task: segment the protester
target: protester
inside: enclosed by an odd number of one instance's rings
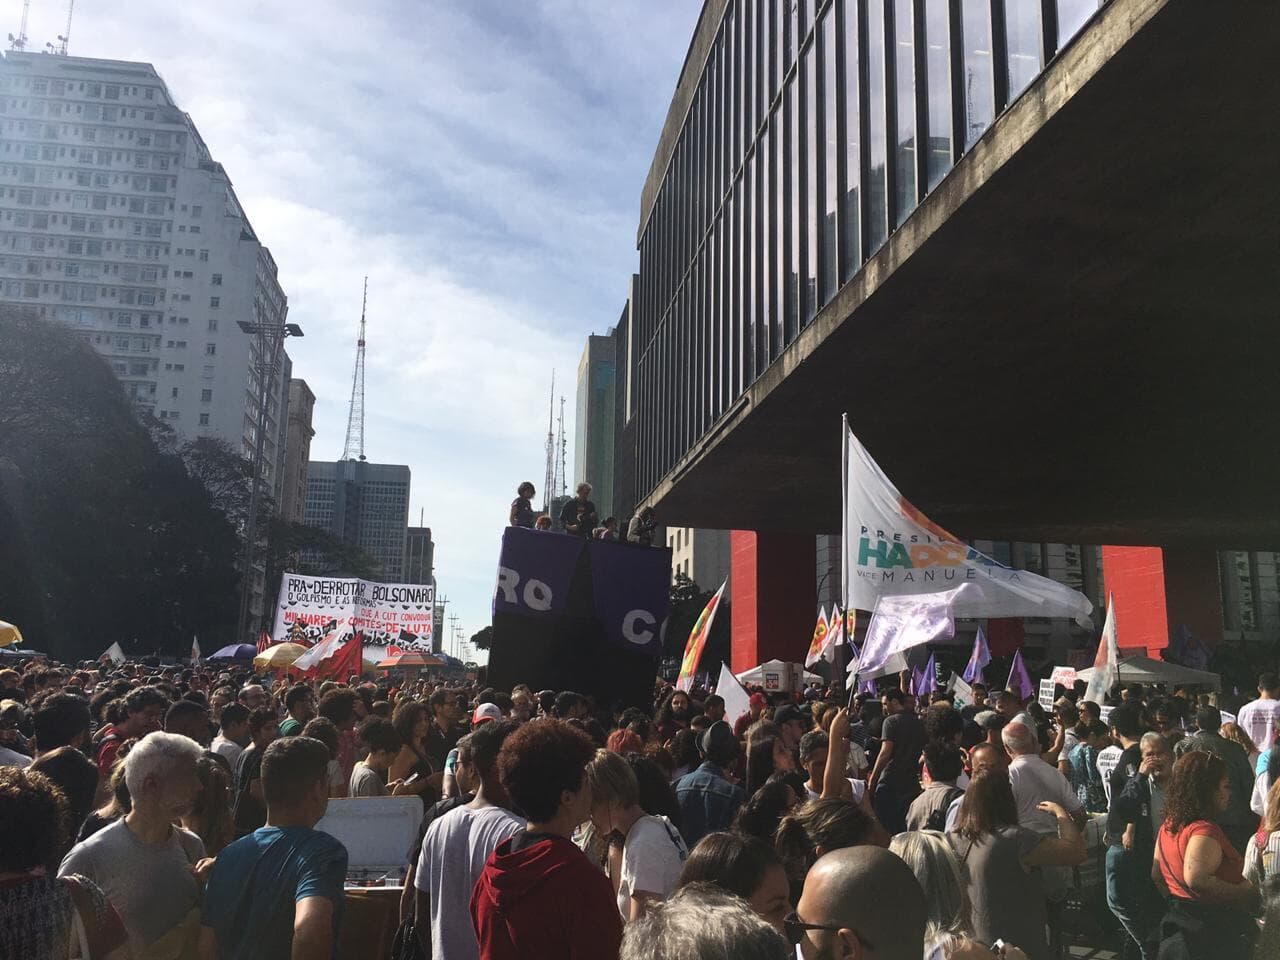
[[[785,921],[788,937],[804,960],[833,960],[846,957],[873,960],[921,960],[928,914],[923,891],[908,866],[900,858],[884,849],[865,846],[829,852],[815,863],[806,877],[796,910]]]
[[[919,758],[926,741],[923,723],[905,707],[906,695],[900,690],[889,690],[881,697],[885,717],[881,734],[881,743],[867,785],[877,817],[891,835],[906,829],[906,814],[912,802],[921,791],[919,780]]]
[[[592,484],[585,482],[577,484],[574,498],[564,503],[560,518],[561,527],[567,533],[584,538],[589,538],[592,532],[599,522],[598,512],[595,505],[590,499]]]
[[[230,702],[222,709],[219,732],[210,745],[209,749],[225,758],[233,772],[237,769],[239,758],[244,749],[250,742],[249,718],[250,710],[239,702]]]
[[[924,747],[924,763],[929,782],[925,789],[912,803],[907,812],[906,824],[907,830],[927,830],[940,831],[946,828],[946,815],[952,804],[963,798],[964,790],[956,784],[963,771],[964,760],[959,748],[953,743],[931,742]]]
[[[496,846],[524,829],[526,821],[511,811],[512,801],[497,773],[497,761],[503,745],[518,725],[507,720],[484,725],[466,738],[466,759],[458,774],[466,787],[475,775],[474,797],[464,805],[433,818],[424,836],[412,881],[415,891],[415,927],[425,952],[436,960],[459,960],[479,957],[479,946],[469,910],[472,892]]]
[[[164,731],[185,736],[202,747],[207,747],[210,743],[209,723],[208,712],[204,705],[184,698],[171,704],[165,714]]]
[[[1257,687],[1259,697],[1241,707],[1237,716],[1237,722],[1254,744],[1259,752],[1264,755],[1275,745],[1277,733],[1280,729],[1280,676],[1273,672],[1266,672],[1259,677]]]
[[[757,733],[752,739],[747,754],[745,792],[748,799],[759,790],[777,773],[786,774],[793,773],[796,768],[792,752],[788,747],[781,732],[774,733],[771,726],[766,732]]]
[[[457,723],[460,716],[457,694],[442,687],[431,693],[428,701],[431,717],[424,746],[424,754],[433,771],[444,771],[449,752],[455,748],[458,741],[465,732]]]
[[[123,715],[119,722],[109,725],[98,741],[95,757],[100,776],[104,782],[110,777],[112,768],[121,745],[129,739],[138,739],[161,729],[165,712],[170,702],[161,690],[153,686],[144,686],[132,690],[124,697]]]
[[[1098,754],[1111,744],[1110,734],[1105,724],[1098,721],[1089,721],[1083,728],[1084,737],[1077,742],[1065,761],[1066,771],[1061,770],[1065,763],[1059,762],[1059,771],[1065,773],[1078,800],[1087,813],[1105,813],[1108,807],[1107,795],[1103,785],[1103,776],[1097,765]]]
[[[328,785],[328,795],[331,799],[346,797],[348,784],[342,773],[341,767],[337,757],[339,738],[338,730],[328,718],[318,716],[309,721],[301,731],[301,735],[321,742],[329,753],[329,760],[327,764],[326,780]]]
[[[1223,738],[1240,746],[1246,756],[1251,770],[1255,770],[1261,754],[1254,743],[1238,723],[1228,722],[1222,724],[1219,733]]]
[[[266,807],[260,776],[264,751],[278,737],[278,723],[275,712],[268,708],[258,708],[251,711],[248,723],[252,742],[241,754],[234,772],[234,822],[239,835],[243,836],[255,830],[265,822]]]
[[[718,722],[709,726],[699,739],[699,750],[704,760],[698,768],[680,779],[675,786],[681,814],[683,836],[687,844],[695,845],[708,833],[728,829],[745,798],[744,790],[727,778],[726,771],[736,760],[740,751],[739,743],[725,722]]]
[[[265,747],[260,768],[267,823],[228,846],[219,855],[210,874],[201,916],[200,944],[203,960],[238,960],[249,957],[329,960],[335,952],[344,899],[343,886],[348,863],[347,850],[334,837],[313,829],[327,810],[329,751],[319,742],[303,735],[278,739]]]
[[[319,716],[329,720],[336,728],[338,740],[337,750],[332,757],[338,761],[341,772],[342,788],[346,790],[358,756],[358,739],[355,731],[356,721],[356,704],[361,700],[352,689],[335,688],[321,694],[318,709]]]
[[[381,717],[373,716],[364,721],[359,728],[359,739],[368,748],[364,758],[356,763],[349,784],[349,797],[372,797],[397,796],[413,792],[413,784],[407,785],[402,781],[386,781],[387,771],[400,752],[402,744],[399,734],[391,722]]]
[[[610,883],[572,842],[569,836],[590,814],[591,795],[585,771],[596,750],[589,737],[560,720],[549,719],[527,724],[506,739],[498,757],[498,774],[513,803],[527,817],[527,827],[496,847],[472,893],[470,911],[476,931],[480,960],[516,960],[523,957],[615,957],[620,947],[622,924]]]
[[[979,773],[967,787],[956,827],[946,838],[967,870],[969,895],[973,906],[973,923],[978,941],[989,944],[999,939],[1018,945],[1033,960],[1048,960],[1050,952],[1045,933],[1047,921],[1046,901],[1037,867],[1058,865],[1073,866],[1084,862],[1087,850],[1072,815],[1058,803],[1043,801],[1038,812],[1055,817],[1058,831],[1049,837],[1019,824],[1019,807],[1007,776],[996,770]]]
[[[317,714],[314,694],[306,684],[297,684],[289,688],[285,696],[284,703],[287,716],[280,724],[279,736],[298,736],[304,727]]]
[[[1266,813],[1257,833],[1251,840],[1245,853],[1244,876],[1257,889],[1264,908],[1280,901],[1280,784],[1276,784],[1268,795]]]
[[[795,809],[780,822],[775,837],[775,845],[787,871],[794,902],[799,896],[806,874],[821,854],[848,847],[867,845],[888,847],[890,837],[881,824],[861,806],[845,799],[826,799],[811,802]]]
[[[65,847],[58,851],[58,863],[75,841],[84,822],[90,814],[97,794],[98,776],[96,766],[78,749],[67,744],[48,751],[39,751],[39,755],[26,770],[44,775],[61,791],[66,802],[66,822],[64,834]]]
[[[783,818],[800,804],[801,800],[783,774],[774,774],[742,804],[734,818],[732,826],[734,831],[768,841],[772,841]]]
[[[201,786],[191,811],[180,818],[181,826],[200,837],[208,855],[215,856],[237,836],[231,806],[230,775],[222,758],[216,754],[205,753],[198,762],[197,770]]]
[[[754,913],[742,900],[709,884],[695,884],[683,889],[667,903],[658,905],[648,915],[629,925],[622,939],[620,960],[703,960],[707,958],[732,958],[736,960],[792,960],[793,950],[782,935]]]
[[[1083,805],[1068,781],[1055,766],[1045,762],[1041,756],[1040,745],[1032,728],[1016,721],[1006,726],[1002,732],[1002,740],[1009,757],[1008,776],[1017,805],[1019,824],[1047,836],[1057,834],[1056,813],[1041,806],[1047,801],[1066,809],[1079,827],[1083,827],[1086,817]]]
[[[1227,763],[1215,754],[1197,749],[1185,754],[1174,764],[1172,781],[1164,799],[1164,821],[1157,837],[1154,877],[1162,884],[1167,906],[1160,930],[1161,940],[1159,954],[1161,960],[1212,957],[1224,960],[1243,960],[1250,957],[1257,931],[1251,915],[1259,905],[1257,888],[1243,877],[1243,858],[1216,821],[1226,812],[1231,800],[1230,772]]]
[[[529,528],[534,527],[534,513],[531,501],[537,492],[532,482],[521,482],[517,489],[517,496],[511,503],[508,521],[510,526]]]
[[[781,933],[785,933],[784,919],[791,910],[790,891],[785,869],[772,844],[758,838],[729,832],[717,832],[705,836],[690,852],[676,883],[676,890],[695,883],[713,884],[744,899],[757,914]]]
[[[87,754],[89,745],[92,719],[88,703],[80,696],[70,693],[54,692],[40,696],[33,704],[32,723],[36,759],[46,753],[68,746]]]
[[[626,538],[628,542],[647,547],[652,546],[657,525],[655,513],[652,507],[646,506],[639,509],[629,522]]]
[[[28,960],[63,960],[74,955],[84,960],[115,960],[126,939],[124,928],[102,889],[90,879],[79,875],[52,876],[52,870],[65,848],[69,818],[63,796],[53,782],[40,771],[0,765],[0,957]]]
[[[154,731],[137,742],[124,761],[124,774],[132,806],[126,815],[72,848],[60,865],[59,876],[82,875],[100,886],[123,922],[131,953],[158,957],[177,956],[183,944],[192,942],[197,930],[200,877],[208,868],[203,842],[196,835],[172,824],[190,812],[200,788],[198,765],[202,750],[186,736]]]
[[[1249,807],[1254,787],[1254,773],[1243,748],[1238,744],[1224,738],[1219,732],[1222,726],[1221,713],[1215,706],[1201,706],[1196,712],[1197,732],[1179,742],[1175,748],[1175,755],[1181,757],[1190,752],[1207,752],[1220,758],[1226,766],[1229,785],[1228,801],[1224,810],[1215,818],[1236,850],[1242,851],[1257,828],[1257,818]]]

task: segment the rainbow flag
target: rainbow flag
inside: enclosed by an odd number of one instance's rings
[[[690,632],[676,685],[679,690],[687,691],[691,689],[696,669],[710,632],[717,611],[727,584],[727,579],[707,603]]]
[[[810,645],[804,662],[806,667],[810,666],[822,657],[825,651],[826,642],[831,629],[831,623],[823,606],[819,611]],[[833,609],[833,615],[839,612]]]

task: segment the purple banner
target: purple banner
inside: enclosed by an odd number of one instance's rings
[[[593,539],[589,546],[595,614],[610,642],[629,650],[656,656],[660,654],[668,613],[671,576],[671,551],[666,548],[649,548]]]
[[[569,600],[570,587],[586,541],[569,535],[510,526],[504,530],[493,607],[494,613],[510,613],[537,618],[558,617],[564,613]]]

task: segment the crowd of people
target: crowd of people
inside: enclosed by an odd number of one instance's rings
[[[342,926],[350,855],[339,840],[315,829],[333,798],[417,797],[423,813],[416,841],[407,853],[396,957],[507,958],[871,958],[891,960],[1045,959],[1063,955],[1077,907],[1091,819],[1101,840],[1106,902],[1123,932],[1126,955],[1148,959],[1280,957],[1280,680],[1266,673],[1253,700],[1229,724],[1206,698],[1129,686],[1108,713],[1066,689],[1049,712],[1009,691],[973,686],[973,703],[958,704],[945,692],[917,702],[906,679],[842,705],[815,688],[798,694],[752,692],[746,714],[729,718],[723,696],[658,683],[651,709],[601,703],[571,691],[504,690],[373,676],[310,682],[273,681],[242,669],[34,664],[0,672],[0,956],[33,960],[331,958]]]
[[[586,482],[577,484],[574,497],[563,504],[559,518],[560,528],[564,533],[586,539],[598,539],[652,547],[657,525],[655,510],[647,506],[640,508],[623,529],[616,517],[610,516],[601,520],[596,505],[591,501],[592,485]],[[531,482],[520,483],[509,511],[509,525],[545,531],[554,529],[550,513],[537,514],[531,503],[537,491]]]

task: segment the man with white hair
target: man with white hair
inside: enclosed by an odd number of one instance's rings
[[[590,499],[592,488],[591,483],[583,482],[578,484],[575,498],[566,502],[562,510],[560,520],[564,532],[584,538],[590,538],[593,530],[600,522],[596,506]]]
[[[619,960],[700,960],[707,957],[732,957],[736,960],[790,960],[794,955],[793,949],[771,925],[759,917],[743,900],[709,884],[694,883],[682,889],[665,902],[654,906],[640,919],[629,924],[624,931]]]
[[[1040,743],[1034,731],[1021,722],[1011,722],[1001,731],[1002,741],[1010,759],[1008,774],[1018,808],[1019,824],[1045,836],[1057,836],[1057,822],[1053,815],[1038,809],[1039,804],[1049,801],[1062,805],[1082,829],[1086,818],[1084,807],[1066,777],[1055,767],[1044,761],[1040,755]]]
[[[191,811],[201,786],[196,767],[203,750],[187,736],[153,731],[133,746],[125,761],[124,775],[132,803],[128,814],[72,848],[61,864],[59,875],[75,874],[87,877],[101,887],[125,924],[131,954],[178,955],[177,947],[194,935],[198,924],[199,878],[213,862],[205,859],[204,845],[196,835],[172,824]]]

